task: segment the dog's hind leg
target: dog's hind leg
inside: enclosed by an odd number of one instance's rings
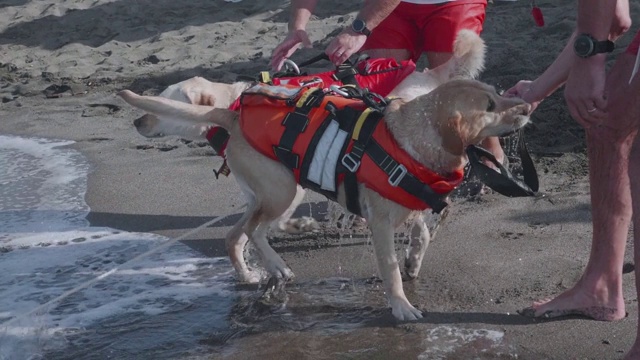
[[[257,208],[255,199],[252,194],[247,194],[248,203],[247,204],[247,209],[240,219],[227,234],[225,240],[225,244],[232,264],[236,272],[239,281],[250,283],[259,283],[261,279],[260,273],[254,270],[249,269],[244,258],[244,249],[248,239],[247,235],[244,232],[244,228],[249,219],[255,214]]]
[[[299,218],[292,218],[293,214],[303,200],[306,191],[298,184],[295,197],[291,204],[283,214],[279,217],[277,222],[274,222],[274,227],[281,231],[291,234],[300,234],[315,231],[319,229],[319,224],[313,217],[307,216]]]
[[[276,302],[281,303],[286,301],[286,293],[283,288],[287,282],[294,277],[292,270],[287,266],[285,262],[268,243],[267,234],[270,227],[270,221],[265,221],[264,214],[257,213],[254,214],[245,227],[246,234],[250,234],[250,238],[258,250],[266,268],[270,276],[267,286],[262,296],[262,303],[269,303]]]
[[[411,229],[409,247],[405,258],[404,269],[404,280],[412,280],[418,277],[422,262],[431,238],[428,226],[425,221],[424,214],[420,213],[415,216],[413,225]]]

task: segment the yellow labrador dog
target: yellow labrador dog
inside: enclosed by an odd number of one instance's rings
[[[411,99],[393,100],[384,111],[384,124],[399,146],[417,162],[443,176],[461,171],[466,163],[465,148],[490,136],[498,136],[518,130],[529,121],[530,105],[518,98],[506,98],[498,95],[493,87],[474,80],[450,80],[427,93]],[[250,144],[241,128],[238,113],[209,106],[188,104],[161,97],[141,96],[127,90],[118,93],[126,102],[159,118],[171,119],[190,129],[189,133],[201,136],[214,126],[221,126],[230,132],[227,154],[229,164],[248,201],[247,210],[227,236],[227,246],[232,264],[242,280],[257,281],[243,259],[243,250],[248,236],[259,252],[264,265],[276,287],[281,289],[284,283],[293,277],[293,273],[283,260],[268,244],[267,234],[270,224],[278,219],[291,205],[298,192],[296,180],[290,168],[258,151]],[[362,214],[370,228],[378,267],[393,314],[398,320],[415,320],[422,317],[422,313],[410,304],[403,291],[402,280],[394,245],[394,230],[416,212],[379,194],[361,183],[358,187],[358,201]],[[405,265],[406,272],[413,277],[417,275],[430,238],[426,224],[422,221],[418,226],[420,234],[412,239]],[[346,208],[345,186],[343,182],[337,189],[337,201]]]
[[[458,33],[454,46],[454,54],[451,60],[436,68],[412,73],[396,86],[388,96],[400,97],[408,101],[420,95],[428,93],[439,85],[454,79],[473,79],[483,70],[485,47],[484,42],[475,32],[468,30],[462,30]],[[195,77],[170,86],[158,96],[191,104],[204,105],[226,109],[230,107],[252,84],[248,82],[238,82],[230,84],[212,82],[200,77]],[[164,114],[156,114],[148,113],[135,120],[134,123],[139,133],[146,137],[158,137],[168,135],[176,135],[193,140],[204,140],[206,132],[202,133],[201,128]],[[304,191],[300,186],[296,198],[289,209],[274,224],[274,228],[289,233],[297,233],[309,231],[319,227],[314,218],[291,219],[292,215],[304,196]],[[247,281],[255,281],[255,277],[247,274],[241,274],[240,279]],[[410,278],[416,278],[419,267],[412,272],[407,272],[406,276]],[[416,258],[413,262],[420,260]]]

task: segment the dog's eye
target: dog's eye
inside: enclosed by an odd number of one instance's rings
[[[496,107],[496,105],[495,101],[491,98],[489,98],[488,106],[487,107],[487,111],[490,112],[494,111]]]

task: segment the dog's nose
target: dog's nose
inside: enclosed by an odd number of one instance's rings
[[[143,117],[138,117],[140,118],[135,119],[133,123],[136,128],[139,128],[141,126],[142,120]]]

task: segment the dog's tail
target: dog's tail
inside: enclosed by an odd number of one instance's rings
[[[471,30],[464,29],[459,31],[454,43],[454,54],[452,60],[449,64],[450,68],[450,79],[475,79],[484,68],[485,50],[485,43],[478,34]]]
[[[208,106],[190,104],[161,97],[151,96],[144,96],[138,95],[129,90],[122,90],[117,94],[124,100],[131,105],[135,107],[157,116],[165,116],[197,123],[213,123],[226,129],[230,129],[236,120],[237,112],[225,109],[218,109]]]

